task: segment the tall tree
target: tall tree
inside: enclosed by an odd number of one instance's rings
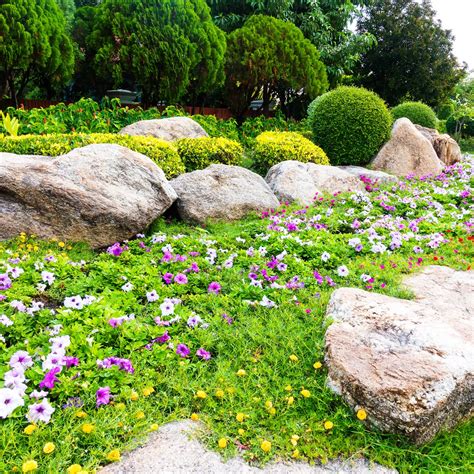
[[[72,43],[67,33],[66,21],[63,13],[59,8],[55,0],[7,0],[0,3],[0,89],[2,96],[9,95],[18,105],[18,97],[22,96],[28,85],[38,85],[46,90],[50,96],[56,88],[61,86],[71,76],[74,65],[74,56]]]
[[[287,112],[286,108],[292,97],[305,92],[311,99],[325,91],[328,85],[325,67],[319,59],[319,53],[314,45],[304,37],[301,31],[294,24],[263,15],[256,15],[249,18],[243,26],[228,35],[228,50],[226,58],[227,89],[231,107],[239,118],[252,101],[262,94],[263,98],[263,110],[267,111],[272,98],[278,98],[283,111]]]
[[[451,32],[442,28],[441,22],[435,19],[436,14],[429,0],[375,0],[373,4],[365,8],[363,17],[358,21],[358,31],[362,33],[371,33],[377,39],[377,46],[364,53],[358,71],[361,84],[377,92],[392,106],[406,99],[421,101],[434,107],[442,103],[451,93],[454,87],[465,74],[464,68],[460,66],[452,51],[454,38]]]
[[[361,53],[373,45],[373,37],[369,34],[355,34],[349,27],[350,22],[357,14],[362,6],[366,4],[372,0],[208,0],[216,24],[228,32],[241,27],[250,16],[257,14],[263,14],[294,23],[317,48],[320,52],[322,61],[326,64],[328,76],[332,85],[337,84],[345,74],[350,73],[357,62]]]
[[[204,0],[105,0],[96,8],[95,15],[94,29],[87,41],[90,46],[96,50],[95,59],[95,66],[104,83],[114,87],[138,85],[142,91],[144,104],[155,104],[159,101],[177,102],[189,88],[196,94],[203,93],[221,84],[224,80],[223,65],[225,50],[225,34],[213,24],[209,9]]]

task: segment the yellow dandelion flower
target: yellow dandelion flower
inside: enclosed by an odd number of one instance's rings
[[[226,438],[222,438],[218,440],[218,444],[219,448],[223,449],[227,447],[227,440]]]
[[[119,461],[121,456],[120,453],[121,452],[117,449],[114,449],[107,454],[107,460],[114,462],[115,461]]]
[[[25,462],[24,462],[22,466],[22,472],[24,473],[31,472],[37,469],[38,467],[38,463],[34,460],[29,460]]]
[[[289,359],[293,362],[297,362],[299,360],[297,356],[295,354],[291,354],[289,357]]]
[[[134,390],[132,390],[130,397],[131,400],[134,401],[138,400],[139,398],[139,394]]]
[[[206,392],[202,390],[198,390],[196,393],[196,397],[200,399],[205,399],[207,397],[207,393]]]
[[[156,391],[154,389],[153,387],[147,387],[143,389],[142,392],[145,397],[147,397]]]
[[[150,426],[150,431],[154,431],[158,430],[159,426],[157,423],[155,423]]]
[[[64,248],[65,247],[65,243],[61,241],[58,243],[58,245],[60,248]]]
[[[144,419],[145,417],[145,413],[142,411],[140,411],[136,413],[135,418],[141,420],[139,419]]]
[[[219,398],[223,398],[225,394],[225,392],[221,389],[217,389],[215,393],[215,396]]]
[[[358,419],[362,421],[366,419],[367,417],[367,412],[363,409],[359,409],[356,415]]]
[[[86,412],[82,411],[80,411],[76,413],[76,417],[80,418],[84,418],[88,416]]]
[[[292,387],[291,385],[287,385],[284,387],[285,391],[292,391]]]
[[[314,369],[316,369],[316,370],[322,367],[322,363],[319,361],[315,362],[313,365]]]
[[[126,405],[124,403],[120,402],[115,405],[115,408],[120,410],[124,410],[126,409]]]
[[[310,391],[306,389],[302,389],[301,392],[300,392],[303,397],[307,398],[311,396],[311,395]]]
[[[294,446],[296,446],[298,442],[299,438],[299,436],[297,435],[292,435],[291,439],[290,440],[291,444]]]
[[[95,428],[94,424],[86,423],[82,425],[81,429],[84,433],[89,434],[93,432]]]
[[[292,457],[294,458],[298,458],[300,454],[298,449],[295,449],[292,453]]]
[[[67,473],[70,474],[77,474],[81,472],[82,470],[82,466],[79,464],[73,464],[67,468]]]
[[[262,442],[260,446],[263,451],[267,453],[271,450],[271,446],[272,446],[270,441],[266,440],[262,441]]]
[[[294,399],[295,400],[293,396],[289,396],[291,397],[288,397],[287,401],[288,405],[292,405],[294,403]]]
[[[245,418],[245,414],[243,413],[237,413],[236,418],[237,421],[239,422],[243,422]]]
[[[273,405],[272,401],[268,400],[265,402],[265,406],[268,410],[269,409],[273,407]]]
[[[29,424],[31,425],[26,426],[24,430],[24,433],[28,435],[31,435],[37,428],[37,426],[33,424]]]
[[[268,411],[270,415],[275,415],[276,413],[276,409],[273,407],[268,410]]]
[[[44,445],[43,450],[43,451],[45,454],[49,454],[52,453],[55,449],[55,447],[54,443],[50,442],[48,442]]]
[[[242,436],[243,435],[245,434],[245,430],[241,428],[238,430],[238,434]]]
[[[191,416],[191,420],[196,421],[200,420],[199,419],[199,415],[196,413],[192,413]]]
[[[325,421],[324,426],[325,429],[327,430],[331,430],[334,426],[333,422],[332,422],[328,420],[329,421]]]
[[[246,375],[246,371],[243,369],[239,369],[236,373],[237,376],[242,377]]]

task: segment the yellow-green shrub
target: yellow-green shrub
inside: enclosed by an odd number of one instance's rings
[[[61,134],[39,135],[24,135],[16,137],[6,137],[0,138],[0,152],[31,155],[41,155],[54,157],[65,154],[74,149],[91,144],[110,143],[117,144],[146,155],[160,167],[169,179],[185,172],[184,165],[174,146],[165,141],[152,137],[133,136],[113,134],[98,134]]]
[[[311,162],[316,164],[329,165],[329,161],[327,156],[323,150],[301,134],[296,132],[262,132],[256,139],[256,143],[254,149],[254,167],[260,172],[264,173],[275,164],[288,160],[294,160],[302,162]]]
[[[173,142],[177,148],[178,153],[185,165],[186,171],[191,171],[205,168],[211,164],[239,165],[241,163],[243,154],[243,148],[238,142],[225,138],[202,137],[200,138],[186,138]]]

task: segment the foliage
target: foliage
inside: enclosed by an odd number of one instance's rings
[[[90,47],[95,51],[95,65],[99,77],[110,87],[134,87],[138,85],[142,92],[142,99],[145,104],[157,104],[161,101],[171,102],[178,101],[190,87],[198,94],[207,92],[223,82],[223,63],[225,51],[225,36],[213,23],[205,0],[103,0],[96,9],[93,31],[87,41]]]
[[[65,154],[75,148],[97,143],[112,143],[124,146],[134,151],[144,154],[154,161],[164,172],[169,179],[182,173],[186,170],[175,148],[167,142],[153,137],[148,137],[98,133],[96,134],[68,134],[36,135],[27,135],[16,137],[5,137],[0,140],[0,151],[18,154],[49,156],[53,157]]]
[[[11,136],[17,136],[19,130],[20,124],[17,118],[11,118],[9,114],[7,112],[6,116],[2,111],[0,111],[2,119],[2,125],[4,130]]]
[[[412,123],[434,129],[437,127],[438,120],[434,111],[427,105],[421,102],[405,102],[395,107],[391,110],[392,115],[395,120],[402,117],[408,118]]]
[[[221,137],[214,138],[208,137],[202,137],[200,138],[187,138],[176,141],[175,145],[187,171],[191,171],[203,169],[212,164],[241,165],[243,156],[243,147],[236,141]]]
[[[459,144],[463,153],[467,153],[473,155],[474,155],[474,137],[470,137],[472,138],[459,139]]]
[[[204,441],[217,451],[220,437],[229,441],[220,451],[226,458],[239,452],[254,465],[274,459],[325,462],[330,459],[364,457],[404,472],[469,472],[472,465],[472,422],[465,422],[451,432],[442,432],[432,443],[414,447],[404,438],[370,429],[326,384],[327,372],[324,363],[325,308],[334,288],[350,286],[398,297],[410,296],[400,285],[402,275],[416,271],[423,265],[437,263],[465,271],[474,259],[473,246],[466,217],[472,214],[472,201],[467,197],[473,177],[469,163],[452,167],[433,181],[412,179],[385,188],[374,184],[363,198],[351,194],[328,195],[308,208],[283,207],[272,214],[227,225],[213,225],[203,229],[159,220],[146,238],[135,239],[105,252],[94,252],[83,246],[54,241],[40,241],[23,234],[14,240],[0,243],[0,274],[8,273],[12,287],[1,290],[0,378],[2,382],[12,356],[21,349],[31,354],[33,366],[26,368],[25,404],[0,423],[1,443],[0,472],[21,472],[22,463],[34,458],[41,473],[63,473],[74,463],[91,472],[107,462],[108,452],[134,447],[165,422],[190,417],[194,412],[208,427]],[[54,345],[61,344],[67,360],[46,398],[55,410],[49,423],[38,422],[30,435],[26,415],[34,400],[29,398],[54,362],[50,355]],[[109,386],[112,402],[97,407],[96,390]],[[124,370],[116,366],[101,369],[96,361],[110,357],[122,358]],[[44,444],[53,441],[57,449],[45,455]],[[263,438],[271,442],[270,453],[260,449]],[[210,353],[209,361],[195,354],[201,348]],[[218,282],[222,291],[209,292],[210,282]],[[177,352],[178,344],[184,344],[191,353]],[[334,423],[331,429],[323,428],[326,421]],[[337,271],[346,266],[349,274]]]
[[[375,91],[392,106],[406,100],[421,101],[431,106],[435,107],[443,103],[452,92],[455,85],[464,76],[464,69],[460,67],[452,51],[454,38],[450,31],[443,29],[429,1],[405,0],[376,0],[366,8],[358,23],[358,32],[373,34],[377,40],[377,46],[363,53],[358,72],[361,85]]]
[[[465,138],[474,137],[474,115],[470,116],[470,115],[459,116],[457,117],[453,114],[446,122],[446,126],[448,133],[454,136]]]
[[[285,112],[293,97],[303,92],[312,98],[324,92],[328,86],[325,68],[319,57],[319,53],[309,40],[305,39],[301,31],[294,24],[263,15],[257,15],[249,18],[243,26],[228,35],[226,63],[226,84],[227,96],[230,106],[237,118],[241,118],[243,113],[253,100],[257,99],[262,92],[263,100],[263,111],[267,113],[272,99],[279,99],[281,109]]]
[[[70,34],[74,23],[74,19],[76,11],[76,6],[74,0],[56,0],[56,3],[63,13],[66,21],[67,30]]]
[[[311,41],[321,53],[321,59],[326,66],[331,85],[335,85],[341,81],[343,75],[351,73],[361,54],[373,45],[374,41],[371,34],[357,34],[349,28],[349,24],[361,6],[367,4],[368,0],[297,0],[208,0],[216,24],[226,31],[230,32],[243,26],[246,20],[253,15],[262,14],[291,22],[301,29],[305,37]]]
[[[376,154],[389,137],[392,123],[392,117],[384,102],[377,94],[362,88],[342,86],[325,94],[314,106],[312,120],[312,125],[314,140],[327,154],[331,163],[335,165],[367,165]]]
[[[17,0],[0,3],[0,29],[1,33],[0,52],[0,93],[2,97],[7,95],[17,103],[17,98],[22,97],[26,87],[30,84],[43,88],[49,96],[71,76],[74,66],[74,59],[72,43],[67,33],[66,21],[55,0]]]
[[[474,78],[467,78],[456,86],[455,91],[451,100],[454,108],[453,112],[447,121],[447,126],[448,132],[454,135],[458,138],[465,137],[474,137]]]
[[[297,132],[262,132],[256,139],[253,152],[254,164],[255,169],[264,174],[273,166],[283,161],[294,160],[306,163],[311,162],[316,164],[329,165],[329,161],[324,151],[312,142]]]
[[[214,115],[202,115],[198,114],[196,115],[192,115],[192,119],[199,123],[206,131],[211,137],[222,137],[237,141],[240,139],[239,134],[239,128],[237,122],[232,118],[224,120],[216,118]]]

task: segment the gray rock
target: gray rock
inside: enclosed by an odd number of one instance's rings
[[[300,462],[285,463],[281,462],[268,464],[262,469],[248,464],[240,457],[232,458],[226,462],[215,452],[206,449],[196,438],[206,434],[204,427],[199,423],[195,423],[188,421],[181,421],[166,424],[153,434],[145,445],[129,453],[125,454],[120,462],[111,464],[99,470],[99,474],[150,474],[154,473],[167,474],[301,474],[396,474],[396,471],[371,463],[364,459],[354,459],[349,461],[331,460],[323,465],[311,465]]]
[[[139,121],[123,128],[119,133],[129,135],[150,136],[168,141],[172,141],[184,138],[192,138],[207,137],[208,135],[204,129],[195,121],[188,117],[173,117],[169,118],[148,120]]]
[[[416,296],[415,300],[403,300],[352,288],[337,289],[333,294],[327,309],[327,317],[334,321],[326,333],[326,359],[329,375],[328,384],[355,409],[364,408],[368,415],[367,422],[384,431],[406,435],[416,444],[428,442],[442,429],[449,429],[474,413],[474,272],[458,272],[446,267],[431,266],[404,281]]]
[[[442,172],[443,168],[443,164],[438,157],[430,141],[421,133],[416,128],[408,118],[400,118],[394,124],[390,140],[384,145],[372,162],[370,166],[373,170],[383,171],[396,176],[404,177],[408,175],[414,175],[418,177],[430,175],[436,175]]]
[[[449,134],[440,134],[437,130],[425,127],[415,124],[415,126],[420,133],[428,139],[432,145],[439,159],[446,165],[452,165],[462,160],[462,153],[459,145]]]
[[[368,177],[370,180],[379,182],[380,183],[389,183],[398,182],[398,178],[390,174],[380,171],[373,170],[362,167],[356,166],[339,166],[339,168],[353,175],[358,177],[359,179],[363,176]]]
[[[281,201],[298,202],[303,205],[308,205],[312,203],[317,193],[328,192],[332,193],[348,191],[364,191],[364,185],[359,178],[345,171],[335,167],[310,163],[304,163],[297,161],[289,160],[276,164],[269,170],[265,179],[275,194]]]
[[[188,222],[203,224],[210,220],[225,220],[230,221],[239,219],[252,212],[259,212],[278,207],[279,203],[277,199],[263,179],[258,175],[242,167],[214,164],[203,170],[199,170],[181,175],[170,182],[178,196],[177,209],[181,218]]]
[[[23,232],[45,238],[56,237],[63,240],[84,241],[95,247],[101,247],[129,238],[142,231],[171,205],[177,197],[161,169],[147,157],[121,146],[112,144],[97,144],[76,149],[65,155],[55,158],[0,153],[0,239],[9,239]]]

